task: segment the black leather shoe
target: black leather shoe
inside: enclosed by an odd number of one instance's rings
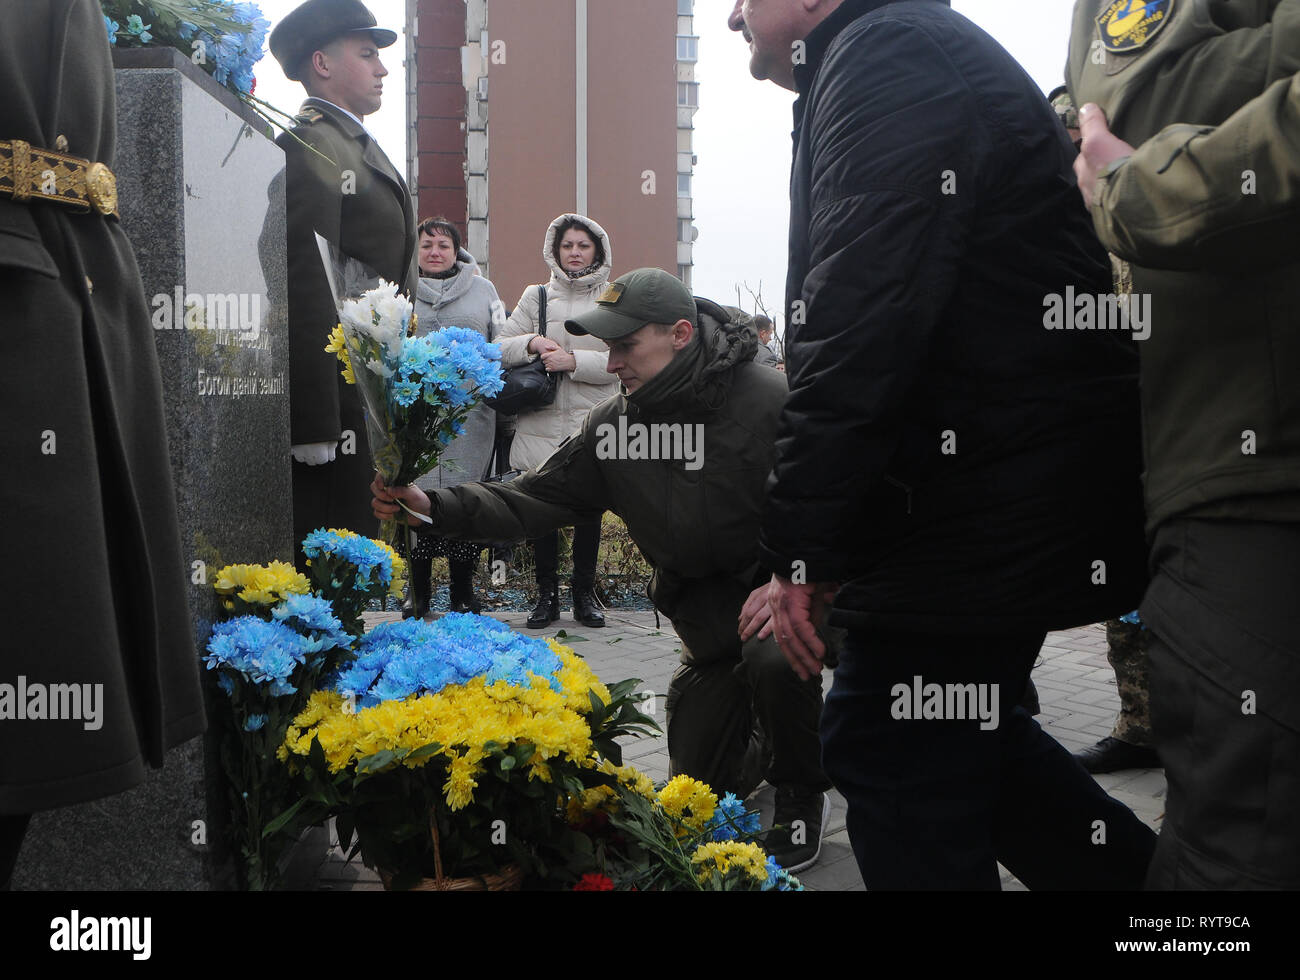
[[[1089,773],[1100,774],[1129,769],[1148,768],[1160,768],[1162,764],[1156,752],[1153,748],[1134,745],[1108,735],[1093,746],[1073,755]]]
[[[605,626],[605,619],[596,599],[592,586],[571,584],[571,592],[573,600],[574,619],[583,625],[592,628],[601,628]]]
[[[429,612],[432,591],[431,582],[431,558],[413,558],[409,562],[409,574],[408,597],[402,608],[403,619],[414,618],[425,618]]]
[[[560,616],[558,594],[558,584],[554,582],[548,583],[539,583],[539,600],[526,622],[527,629],[541,629],[559,620]]]

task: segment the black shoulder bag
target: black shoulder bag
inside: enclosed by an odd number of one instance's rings
[[[503,415],[521,415],[553,404],[556,394],[557,380],[555,376],[546,370],[541,357],[524,365],[509,369],[505,373],[505,386],[497,396],[485,400],[487,404]],[[539,285],[539,310],[538,315],[540,336],[546,337],[547,324],[547,300],[546,285]]]

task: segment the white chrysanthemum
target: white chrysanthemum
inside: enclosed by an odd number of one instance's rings
[[[388,378],[392,377],[394,373],[393,369],[374,359],[371,359],[366,362],[366,368],[374,374],[381,377]]]
[[[409,321],[412,305],[405,297],[394,295],[390,296],[386,295],[375,303],[375,308],[383,322],[394,324],[396,329],[403,332]]]

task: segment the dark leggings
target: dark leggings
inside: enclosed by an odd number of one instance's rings
[[[595,579],[597,553],[600,539],[601,521],[597,520],[586,524],[575,525],[572,545],[573,575],[572,580],[578,587],[591,587]],[[558,530],[531,540],[535,551],[536,580],[539,585],[558,583]]]

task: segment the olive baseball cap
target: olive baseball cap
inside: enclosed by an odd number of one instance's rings
[[[359,31],[369,31],[377,47],[383,48],[392,45],[398,37],[394,31],[378,27],[375,17],[360,0],[309,0],[293,10],[280,21],[270,35],[269,47],[289,80],[301,81],[306,59],[314,52],[342,35]]]
[[[641,268],[625,274],[609,283],[597,299],[596,308],[573,319],[566,320],[565,327],[571,334],[584,335],[589,334],[603,340],[616,340],[628,336],[650,323],[671,324],[683,319],[695,324],[697,320],[696,306],[690,290],[676,277],[658,268]]]

